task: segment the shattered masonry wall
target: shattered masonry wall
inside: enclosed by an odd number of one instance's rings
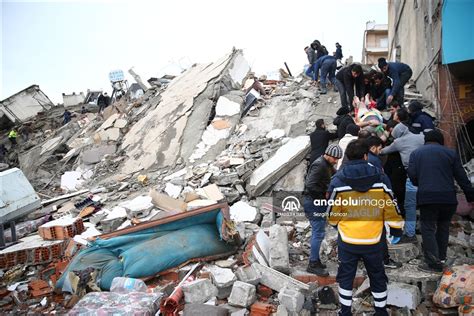
[[[129,156],[122,169],[123,173],[130,174],[143,169],[147,169],[154,165],[162,166],[173,165],[181,155],[182,148],[194,148],[199,141],[207,125],[208,119],[214,103],[220,91],[212,88],[219,82],[219,78],[231,62],[243,55],[241,51],[236,50],[217,61],[210,64],[198,64],[188,70],[177,78],[173,80],[161,97],[161,101],[157,107],[134,125],[125,137],[122,146]],[[241,71],[234,71],[233,78],[242,80]],[[191,155],[190,151],[185,151],[185,155]],[[199,102],[194,102],[199,95]],[[195,110],[200,113],[193,114]]]

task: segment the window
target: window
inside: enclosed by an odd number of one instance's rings
[[[386,37],[382,38],[379,41],[379,47],[384,48],[388,48],[388,38]]]

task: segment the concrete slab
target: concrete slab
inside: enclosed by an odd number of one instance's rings
[[[229,99],[227,97],[221,96],[218,100],[216,106],[216,116],[232,116],[237,114],[240,113],[241,108],[241,104],[240,104]]]
[[[283,191],[304,192],[304,183],[306,175],[307,169],[307,162],[304,160],[295,167],[280,179],[278,181],[273,188],[274,191]]]
[[[309,136],[300,136],[290,140],[278,149],[275,154],[256,169],[252,174],[247,185],[247,190],[250,196],[254,197],[260,195],[272,186],[273,184],[290,170],[300,163],[309,151],[311,146]]]
[[[63,139],[62,135],[49,140],[45,143],[42,145],[40,155],[42,155],[47,152],[53,150],[60,144]]]
[[[103,145],[105,146],[101,146],[87,150],[83,151],[81,156],[83,163],[88,164],[94,164],[100,162],[105,155],[110,154],[114,154],[116,151],[116,146],[114,145]]]

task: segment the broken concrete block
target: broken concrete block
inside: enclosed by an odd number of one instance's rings
[[[232,287],[237,278],[231,269],[223,268],[217,266],[213,266],[209,268],[213,282],[213,284],[217,287],[218,291],[217,298],[222,299],[227,298],[230,294],[232,290]]]
[[[289,273],[289,257],[288,240],[287,229],[279,225],[274,225],[270,227],[269,234],[270,242],[269,261],[270,267],[278,271],[285,273]]]
[[[390,256],[393,260],[401,263],[405,263],[410,261],[411,260],[416,258],[419,254],[419,250],[416,244],[408,243],[405,243],[401,244],[389,244],[389,252]]]
[[[278,149],[274,155],[253,171],[247,186],[247,191],[251,197],[257,196],[269,189],[273,184],[290,170],[300,163],[302,159],[306,156],[310,149],[310,141],[309,136],[300,136],[290,140]]]
[[[216,106],[216,116],[232,116],[237,114],[240,113],[241,108],[241,104],[238,103],[231,100],[224,96],[220,96],[218,100]]]
[[[66,171],[61,177],[61,189],[65,190],[67,192],[74,191],[78,190],[85,180],[81,179],[82,173],[77,171]]]
[[[166,185],[164,191],[171,197],[176,199],[177,198],[178,198],[183,188],[181,186],[172,184],[173,183],[166,183]]]
[[[215,180],[215,184],[222,186],[230,185],[234,184],[240,180],[239,177],[239,175],[235,172],[225,173],[223,172],[218,175]]]
[[[94,164],[100,162],[104,156],[110,154],[114,154],[116,151],[116,146],[114,145],[105,145],[103,146],[102,146],[83,151],[81,157],[84,164]]]
[[[216,287],[212,283],[209,279],[199,279],[189,283],[185,283],[182,288],[184,293],[185,303],[195,303],[202,304],[209,300],[217,295],[218,291]]]
[[[253,222],[257,219],[259,214],[256,208],[251,206],[245,202],[241,201],[239,201],[231,206],[230,209],[230,215],[231,219],[237,222]]]
[[[407,307],[414,311],[421,302],[421,294],[419,288],[415,285],[406,284],[402,283],[390,282],[388,285],[388,291],[387,304],[399,307]]]
[[[262,228],[268,228],[273,225],[275,224],[275,218],[276,220],[275,213],[273,212],[271,212],[264,215],[260,226]]]
[[[253,263],[252,265],[259,274],[261,279],[260,283],[270,288],[275,291],[280,292],[282,288],[286,287],[290,289],[293,289],[301,291],[308,291],[310,286],[293,278],[271,268],[265,266],[258,263]]]
[[[278,181],[273,188],[274,191],[283,191],[304,192],[304,183],[306,175],[307,169],[307,164],[305,160],[300,163],[280,179]]]
[[[282,129],[275,129],[273,130],[272,130],[266,134],[266,138],[277,139],[281,138],[285,136],[285,131]]]
[[[276,316],[287,316],[289,315],[288,311],[284,305],[279,305],[277,309],[277,311],[275,315]]]
[[[239,200],[240,198],[240,194],[237,189],[226,187],[219,187],[220,191],[222,192],[226,199],[228,203],[233,203]]]
[[[257,271],[253,268],[254,267],[250,265],[248,266],[242,266],[238,268],[235,272],[235,274],[240,281],[254,285],[258,285],[260,282],[260,276]]]
[[[152,198],[149,196],[139,196],[135,198],[135,199],[121,203],[120,202],[120,206],[126,209],[128,219],[129,218],[143,218],[149,215],[154,206],[152,202]]]
[[[126,119],[117,119],[114,124],[114,127],[118,128],[122,128],[126,127],[126,126],[128,123]]]
[[[284,305],[286,309],[290,312],[292,312],[299,313],[303,306],[304,302],[304,297],[302,293],[297,290],[284,287],[280,292],[279,291],[278,297],[280,304]]]
[[[432,273],[424,272],[419,270],[416,265],[406,264],[398,269],[387,269],[386,272],[389,282],[396,282],[409,284],[417,286],[421,286],[421,292],[425,299],[431,299],[431,297],[437,289],[440,276],[438,273]]]
[[[228,300],[229,305],[244,307],[248,307],[255,302],[257,298],[256,293],[256,288],[254,285],[246,283],[240,281],[236,281],[233,286],[232,291]]]
[[[117,141],[120,137],[120,129],[118,128],[113,127],[106,130],[102,131],[99,132],[99,136],[102,142],[103,141]]]
[[[210,316],[225,316],[229,315],[229,313],[227,309],[218,306],[214,306],[206,304],[185,304],[183,312],[183,316],[199,316],[203,315]]]

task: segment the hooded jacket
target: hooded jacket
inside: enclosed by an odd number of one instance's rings
[[[392,144],[382,149],[381,153],[382,155],[397,152],[399,152],[401,157],[402,162],[406,170],[408,167],[410,154],[417,149],[424,145],[424,134],[414,134],[410,132],[408,127],[404,123],[400,123],[395,126],[392,132],[392,136],[395,138]]]
[[[345,114],[343,115],[339,115],[334,119],[333,124],[337,126],[337,134],[339,139],[342,139],[346,133],[346,129],[348,125],[352,124],[356,124],[353,118],[349,114]]]
[[[455,151],[436,143],[428,143],[413,152],[409,161],[408,174],[414,185],[418,186],[417,197],[417,205],[434,204],[457,204],[456,191],[454,184],[454,179],[462,189],[468,202],[474,201],[474,190],[470,182],[462,165],[459,157]]]
[[[322,67],[322,65],[327,63],[330,65],[332,62],[334,65],[334,70],[336,67],[336,58],[333,56],[327,55],[321,56],[323,57],[318,58],[314,65],[315,79],[316,80],[318,80],[319,75],[319,71]]]
[[[312,65],[316,62],[316,54],[315,50],[311,47],[308,47],[308,49],[306,51],[308,59],[309,64]]]
[[[388,64],[388,68],[387,75],[393,80],[393,84],[392,89],[390,93],[390,95],[394,96],[399,94],[400,90],[404,88],[401,83],[400,76],[403,73],[408,72],[412,72],[411,68],[406,64],[397,62],[389,62]]]
[[[347,162],[342,169],[338,171],[331,181],[329,188],[331,205],[330,203],[328,207],[329,217],[329,224],[337,226],[340,240],[346,244],[359,245],[374,245],[379,243],[383,232],[384,222],[388,224],[393,235],[399,235],[400,230],[403,226],[403,220],[399,213],[397,205],[390,188],[390,183],[387,176],[380,172],[381,170],[371,165],[366,160],[353,160]]]
[[[418,134],[434,129],[433,117],[432,117],[427,113],[424,112],[420,110],[418,110],[410,114],[411,120],[411,129],[414,133]]]

